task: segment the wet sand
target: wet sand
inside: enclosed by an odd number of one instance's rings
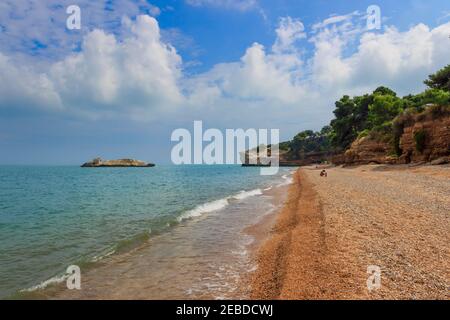
[[[256,254],[258,269],[250,276],[251,288],[249,296],[254,299],[450,299],[450,166],[435,167],[425,166],[410,168],[406,166],[362,166],[354,168],[328,168],[328,178],[319,177],[320,170],[309,166],[296,172],[284,206],[276,217],[273,227],[261,226],[259,235],[268,237]],[[367,269],[369,265],[379,266],[381,270],[381,287],[369,291],[367,285],[368,274]]]

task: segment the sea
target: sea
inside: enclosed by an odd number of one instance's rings
[[[0,299],[17,298],[63,298],[196,299],[201,298],[216,299],[239,298],[237,291],[243,275],[257,268],[247,252],[254,238],[243,230],[256,223],[266,215],[277,210],[269,190],[290,184],[293,168],[280,168],[279,174],[272,176],[261,176],[259,168],[233,165],[161,165],[151,168],[82,168],[75,166],[0,166]],[[67,268],[72,265],[80,266],[81,274],[81,290],[68,290],[65,286]]]

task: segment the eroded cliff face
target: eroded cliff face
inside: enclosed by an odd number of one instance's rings
[[[404,127],[400,139],[399,146],[402,154],[399,157],[393,156],[393,145],[366,137],[361,138],[354,141],[349,149],[342,154],[333,157],[332,162],[336,164],[355,165],[374,163],[383,164],[401,164],[427,162],[433,162],[440,164],[450,162],[450,116],[434,119],[426,118],[422,120],[415,119],[412,123]]]
[[[368,137],[364,137],[354,141],[349,149],[347,150],[343,154],[337,155],[332,158],[332,162],[336,164],[350,164],[359,165],[373,163],[381,164],[388,163],[395,163],[396,158],[388,155],[392,147],[387,143],[377,141],[372,139]]]
[[[450,156],[450,117],[446,117],[440,119],[417,122],[410,126],[404,128],[403,133],[400,139],[400,147],[402,151],[402,154],[399,159],[399,163],[421,162],[425,161],[426,162],[435,160],[444,157]],[[420,147],[417,146],[417,137],[419,134],[423,134],[423,145]]]

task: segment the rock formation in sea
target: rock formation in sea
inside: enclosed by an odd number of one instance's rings
[[[143,162],[143,161],[131,159],[106,160],[104,160],[100,158],[96,158],[91,161],[85,163],[80,167],[153,167],[156,165],[155,164]]]

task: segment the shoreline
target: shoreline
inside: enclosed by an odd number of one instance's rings
[[[271,187],[236,192],[222,199],[204,203],[184,212],[173,226],[160,233],[148,235],[145,240],[129,250],[118,251],[88,266],[82,266],[82,290],[69,291],[65,289],[65,277],[54,277],[49,281],[42,282],[29,291],[25,290],[10,298],[47,299],[197,299],[213,299],[220,298],[223,291],[223,298],[243,297],[238,284],[235,292],[227,292],[227,282],[233,287],[239,274],[241,278],[253,270],[253,261],[248,258],[259,239],[255,239],[243,230],[272,216],[277,212],[281,201],[290,181],[287,172],[270,183]],[[178,279],[175,283],[163,285],[161,279]],[[226,206],[219,206],[224,200],[228,201]],[[187,263],[192,264],[191,268],[183,268]],[[229,227],[223,229],[223,224]],[[150,273],[145,271],[152,269]],[[198,214],[199,209],[202,214]],[[116,287],[114,291],[112,285]]]
[[[327,166],[328,178],[318,177],[323,167],[303,167],[282,177],[284,181],[258,193],[249,191],[244,203],[239,195],[233,199],[226,215],[214,211],[196,218],[184,220],[166,234],[157,234],[141,246],[98,262],[97,267],[83,273],[83,292],[69,292],[58,285],[35,291],[28,298],[61,299],[169,299],[215,299],[216,295],[208,291],[211,285],[225,284],[231,278],[237,285],[236,289],[225,294],[223,299],[417,299],[449,299],[450,259],[448,227],[450,229],[450,166],[435,167],[425,166],[420,167],[368,165],[346,168]],[[198,253],[189,243],[203,243],[205,238],[213,235],[208,233],[209,219],[228,219],[214,227],[230,239],[242,237],[241,245],[233,248],[228,246],[212,248],[208,259],[196,258]],[[167,266],[175,273],[187,262],[203,265],[202,269],[196,269],[199,283],[189,293],[158,279],[167,278]],[[379,265],[382,270],[382,289],[371,292],[367,290],[367,269],[368,265]],[[172,246],[174,239],[183,239],[184,249]],[[231,229],[226,221],[233,222],[236,218],[243,219]],[[193,274],[184,270],[180,280]],[[219,251],[222,259],[215,260]],[[222,223],[229,227],[221,230]],[[227,270],[231,265],[239,268]],[[215,279],[218,274],[226,278]],[[199,231],[204,235],[194,237]],[[192,251],[186,257],[187,249]],[[144,270],[154,270],[149,274]],[[169,252],[173,258],[166,257]]]
[[[250,298],[259,300],[274,299],[449,299],[450,260],[449,243],[450,213],[450,166],[428,167],[378,166],[347,168],[328,168],[328,178],[319,177],[320,170],[313,167],[303,167],[295,172],[293,182],[289,187],[287,198],[282,209],[277,212],[271,229],[267,231],[263,225],[255,226],[266,238],[255,252],[255,260],[259,268],[250,276]],[[371,265],[381,266],[381,288],[369,291],[367,285],[367,268]],[[428,190],[432,182],[433,190]]]

